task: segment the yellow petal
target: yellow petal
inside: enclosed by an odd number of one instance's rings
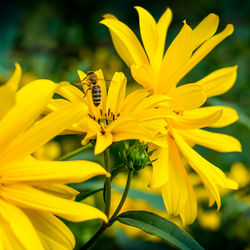
[[[194,50],[198,47],[205,41],[207,40],[214,35],[218,27],[219,21],[219,17],[216,15],[212,13],[211,13],[200,22],[193,30],[193,41],[194,39],[193,50]]]
[[[44,244],[45,245],[47,245],[49,249],[73,249],[75,246],[75,240],[74,236],[67,226],[60,220],[55,216],[48,212],[28,210],[29,209],[24,209],[24,212],[26,215],[30,220],[38,233],[39,236]]]
[[[42,250],[43,250],[43,247],[41,242],[33,226],[30,221],[24,213],[18,208],[8,203],[1,199],[0,200],[0,212],[1,216],[4,220],[8,222],[8,224],[15,235],[21,243],[23,245],[24,249],[31,250],[35,249]]]
[[[22,71],[20,65],[17,63],[15,63],[15,70],[11,77],[10,78],[6,83],[6,85],[11,85],[14,91],[16,91],[18,89],[18,85],[20,81],[22,73]]]
[[[197,84],[187,84],[176,88],[169,92],[168,94],[172,99],[170,107],[174,110],[177,111],[190,110],[195,109],[199,107],[204,104],[206,100],[206,96],[204,92],[202,87]]]
[[[216,203],[217,203],[218,211],[221,205],[220,195],[216,184],[219,182],[220,184],[225,185],[225,177],[221,175],[221,173],[224,175],[222,171],[220,174],[220,170],[207,161],[198,154],[190,147],[188,145],[182,138],[175,133],[175,139],[178,146],[184,156],[187,160],[190,165],[199,175],[202,180],[203,183],[209,194],[210,205],[215,199]],[[212,165],[212,169],[211,167],[210,165]],[[205,168],[208,167],[207,169]]]
[[[0,108],[1,106],[0,113],[0,120],[14,104],[16,99],[16,91],[18,87],[18,84],[20,80],[21,76],[21,69],[20,65],[16,63],[15,66],[15,70],[11,77],[7,82],[7,83],[1,86],[0,87]]]
[[[167,33],[167,31],[172,19],[172,13],[171,9],[167,8],[165,12],[162,15],[157,23],[158,39],[158,43],[157,50],[155,54],[155,62],[159,64],[155,66],[157,71],[159,70],[163,56],[164,51],[165,49],[165,45]]]
[[[151,164],[153,164],[153,168],[152,177],[150,181],[149,186],[152,188],[158,188],[162,186],[167,182],[168,178],[168,148],[156,147],[155,145],[154,147],[150,147],[149,151],[156,149],[150,158],[152,160],[156,160]]]
[[[57,88],[56,93],[57,93],[71,102],[74,103],[82,102],[84,97],[84,95],[80,90],[69,83],[67,82],[62,82],[62,84]]]
[[[87,113],[87,106],[82,103],[77,104],[73,104],[69,105],[63,109],[53,112],[45,117],[17,138],[7,147],[0,153],[2,162],[6,163],[11,161],[20,159],[27,156],[58,134],[71,125],[84,117]]]
[[[190,141],[195,143],[215,150],[221,152],[241,152],[241,145],[239,141],[233,137],[225,134],[211,132],[203,130],[197,129],[196,130],[180,131],[179,132],[184,138],[185,139],[190,140]]]
[[[129,67],[133,64],[137,64],[139,65],[144,64],[148,64],[148,60],[146,55],[139,41],[131,29],[126,25],[118,20],[114,19],[105,19],[100,22],[109,28],[114,45],[115,48],[117,52]]]
[[[233,66],[235,67],[230,67],[224,68],[217,70],[200,80],[201,81],[196,82],[196,84],[200,84],[203,88],[208,98],[209,97],[220,95],[226,92],[232,87],[236,80],[237,74],[237,66]]]
[[[180,214],[184,207],[187,201],[188,195],[187,191],[186,176],[185,170],[177,148],[175,144],[174,140],[168,137],[168,146],[169,144],[168,153],[168,162],[167,166],[168,170],[168,179],[164,186],[162,186],[161,190],[164,203],[168,213],[176,216]]]
[[[159,77],[158,88],[159,93],[165,93],[171,89],[174,85],[173,84],[169,84],[169,79],[171,79],[182,66],[185,65],[190,58],[192,53],[192,47],[193,41],[192,34],[192,30],[185,22],[182,29],[171,44],[167,50],[163,59],[161,67],[159,73],[160,79]]]
[[[212,164],[202,157],[190,147],[176,131],[172,131],[173,135],[178,146],[184,156],[193,169],[198,173],[202,180],[210,196],[210,204],[212,203],[211,201],[215,200],[217,204],[218,210],[219,210],[221,204],[219,192],[217,186],[218,185],[224,188],[228,188],[228,182],[226,177],[224,173],[218,168]]]
[[[65,105],[67,105],[71,103],[67,100],[58,98],[59,99],[52,99],[48,105],[47,106],[44,112],[45,114],[46,112],[46,114],[59,109],[65,107]]]
[[[221,110],[223,111],[221,116],[218,121],[214,122],[214,123],[209,125],[209,127],[212,127],[217,128],[227,126],[233,123],[239,119],[238,115],[235,109],[229,107],[223,106],[211,106],[209,107],[204,107],[200,108],[190,111],[185,111],[184,113],[185,117],[186,115],[189,117],[199,117],[204,115],[202,114],[211,114],[217,111]]]
[[[223,31],[217,34],[205,42],[195,51],[190,60],[180,69],[179,70],[175,76],[170,79],[169,84],[170,86],[174,86],[176,84],[190,71],[215,47],[222,41],[227,37],[233,33],[233,25],[230,24],[226,26],[226,27]]]
[[[7,249],[10,250],[23,250],[25,249],[23,245],[19,240],[18,238],[12,230],[8,222],[2,219],[2,217],[0,217],[0,249],[3,250]]]
[[[151,131],[142,126],[133,127],[129,126],[127,127],[119,128],[115,131],[113,131],[113,142],[127,140],[132,139],[136,139],[141,140],[145,142],[151,142],[158,146],[165,147],[167,147],[165,135],[158,135],[152,131],[152,127],[151,126]]]
[[[150,121],[158,119],[171,118],[175,118],[176,116],[176,115],[172,110],[165,108],[157,108],[153,109],[154,108],[145,110],[137,115],[136,116],[136,120],[141,122]],[[166,124],[167,126],[167,123]]]
[[[145,98],[133,109],[132,114],[134,114],[142,112],[145,110],[157,107],[157,108],[162,105],[165,106],[169,106],[169,105],[171,98],[165,95],[156,94],[158,95],[153,95]]]
[[[148,65],[138,65],[132,64],[130,70],[131,68],[131,73],[135,81],[140,84],[146,89],[151,89],[155,91],[156,91],[156,85],[155,83],[157,79],[155,77],[151,67]]]
[[[1,191],[2,198],[7,201],[20,207],[36,210],[51,212],[52,213],[67,220],[76,222],[89,220],[96,219],[101,219],[107,221],[106,216],[102,212],[95,208],[85,204],[65,199],[43,192],[32,187],[25,185],[17,184],[15,185],[6,185]]]
[[[138,6],[134,8],[137,10],[139,17],[140,31],[143,44],[148,56],[150,62],[154,69],[154,59],[156,51],[158,44],[158,32],[156,23],[154,19],[150,13],[143,8]]]
[[[226,177],[224,173],[218,168],[209,162],[201,156],[188,145],[178,133],[174,132],[174,137],[177,143],[183,154],[187,159],[192,167],[195,168],[195,172],[198,168],[199,172],[201,172],[206,176],[207,176],[211,177],[216,184],[221,186],[225,186],[226,181]],[[186,150],[184,153],[184,149]]]
[[[168,131],[167,125],[168,125],[167,121],[164,119],[160,119],[154,120],[156,119],[150,120],[151,119],[146,119],[142,121],[138,121],[135,126],[139,128],[142,127],[149,130],[148,134],[151,134],[151,130],[153,131],[152,135],[157,136],[158,134],[165,135],[166,135]]]
[[[206,127],[211,125],[217,121],[219,120],[222,115],[223,110],[216,110],[209,113],[204,113],[206,112],[199,113],[199,117],[197,114],[194,109],[194,113],[193,111],[184,112],[184,116],[180,115],[175,119],[171,120],[171,124],[174,128],[181,129],[193,129]]]
[[[23,245],[19,240],[18,238],[12,230],[8,222],[9,221],[6,221],[0,217],[0,249],[3,250],[7,249],[10,250],[23,250],[25,249]]]
[[[66,185],[60,184],[46,184],[42,185],[36,186],[37,189],[41,190],[54,195],[58,196],[62,198],[73,200],[75,200],[75,198],[79,193],[78,191]]]
[[[148,92],[143,89],[139,89],[134,91],[127,96],[124,101],[121,110],[121,115],[126,117],[132,113],[134,111],[135,107],[137,107],[139,103],[149,95]]]
[[[29,161],[21,161],[19,162],[15,162],[9,165],[4,167],[1,171],[2,176],[3,180],[6,184],[12,183],[16,183],[20,182],[25,183],[32,185],[49,184],[56,184],[77,183],[82,182],[93,177],[97,175],[105,175],[108,173],[98,164],[93,162],[87,161]]]
[[[7,113],[0,123],[0,147],[4,145],[4,148],[18,135],[38,117],[42,112],[45,108],[49,102],[54,92],[57,87],[57,85],[52,82],[48,80],[36,80],[26,85],[17,93],[15,106]]]
[[[187,190],[188,196],[187,201],[183,209],[180,214],[181,219],[183,223],[183,225],[188,225],[193,223],[197,215],[197,202],[194,190],[188,179],[186,177]]]
[[[125,96],[126,88],[126,84],[127,80],[125,76],[122,72],[116,72],[111,82],[109,87],[108,96],[106,102],[106,113],[109,113],[118,114],[120,110],[121,104],[123,101]]]
[[[237,190],[239,186],[237,182],[228,178],[227,177],[227,181],[225,187],[227,189]]]
[[[110,132],[106,132],[103,134],[102,135],[99,131],[99,133],[97,133],[97,137],[96,142],[94,153],[97,154],[99,154],[104,151],[107,147],[111,145],[113,140],[112,134]]]

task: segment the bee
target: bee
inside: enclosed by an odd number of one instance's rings
[[[88,86],[88,88],[85,93],[84,97],[86,96],[88,91],[91,90],[92,99],[95,106],[98,107],[100,105],[101,101],[101,87],[97,84],[97,80],[98,80],[97,76],[93,71],[89,71],[86,76],[82,81],[82,84]]]

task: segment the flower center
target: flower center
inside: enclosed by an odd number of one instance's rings
[[[94,120],[99,124],[100,124],[102,128],[106,128],[107,127],[120,116],[120,113],[117,114],[117,115],[110,111],[112,110],[108,109],[108,112],[103,113],[103,111],[104,110],[100,109],[100,116],[98,117],[93,116],[89,114],[89,117]]]

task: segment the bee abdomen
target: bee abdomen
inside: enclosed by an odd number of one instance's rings
[[[100,104],[101,100],[101,90],[100,86],[96,85],[94,86],[92,86],[92,96],[93,102],[96,107]]]

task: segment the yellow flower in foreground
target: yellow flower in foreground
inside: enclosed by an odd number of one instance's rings
[[[88,92],[85,98],[84,93],[77,88],[69,84],[63,84],[56,92],[66,99],[56,99],[47,107],[51,110],[54,110],[71,102],[74,103],[81,103],[86,102],[89,108],[88,120],[84,119],[77,124],[73,124],[68,130],[69,133],[86,133],[86,134],[81,144],[85,144],[91,139],[96,139],[95,154],[99,154],[114,142],[130,139],[138,139],[147,142],[152,142],[157,145],[166,146],[166,143],[163,135],[167,134],[165,127],[167,123],[163,118],[173,115],[163,109],[157,109],[156,107],[161,103],[168,102],[170,98],[164,95],[157,95],[148,97],[148,93],[144,90],[136,91],[125,97],[126,89],[126,78],[123,73],[116,72],[110,83],[108,93],[106,93],[106,84],[103,77],[102,71],[99,70],[94,73],[97,75],[98,83],[101,89],[101,103],[96,107],[93,102],[91,90],[87,91],[88,86],[84,85],[85,92]],[[81,81],[86,80],[86,75],[83,71],[78,71]]]
[[[157,147],[152,144],[150,149],[158,148],[151,157],[159,159],[153,163],[153,175],[150,184],[152,188],[161,188],[162,194],[167,211],[171,214],[181,216],[184,224],[192,223],[196,217],[197,211],[197,205],[196,198],[180,156],[180,151],[187,160],[189,164],[200,176],[206,189],[209,199],[209,206],[216,202],[219,210],[221,203],[218,187],[233,189],[237,189],[237,184],[226,177],[222,171],[202,157],[189,146],[197,144],[222,152],[241,151],[241,146],[238,140],[228,135],[211,132],[200,129],[206,127],[213,127],[217,128],[226,126],[236,121],[239,117],[234,109],[222,106],[202,107],[208,97],[222,94],[231,88],[236,79],[237,66],[224,68],[215,71],[197,82],[176,87],[180,80],[209,53],[212,49],[233,32],[233,25],[229,24],[223,31],[215,35],[219,21],[218,15],[210,14],[197,26],[193,29],[185,22],[179,33],[164,53],[167,30],[172,18],[172,12],[168,8],[157,22],[144,8],[136,7],[140,21],[140,31],[144,49],[131,29],[112,15],[105,15],[101,23],[109,28],[115,48],[120,56],[130,68],[133,78],[153,95],[162,94],[172,98],[169,109],[177,116],[166,118],[168,131],[166,138],[168,144],[168,148]]]
[[[0,100],[1,104],[0,123],[0,243],[0,249],[37,249],[73,249],[75,244],[74,236],[70,231],[56,216],[72,221],[83,221],[97,218],[107,221],[106,216],[96,208],[80,203],[74,202],[74,198],[79,192],[63,184],[74,182],[81,182],[94,176],[107,174],[105,170],[98,164],[86,161],[73,161],[63,162],[39,161],[32,158],[30,154],[61,132],[73,122],[76,122],[86,115],[88,110],[85,104],[71,104],[64,108],[51,113],[34,124],[49,102],[58,85],[48,80],[37,80],[28,84],[16,93],[18,83],[21,76],[20,66],[16,64],[16,69],[10,80],[4,85],[0,87]]]

